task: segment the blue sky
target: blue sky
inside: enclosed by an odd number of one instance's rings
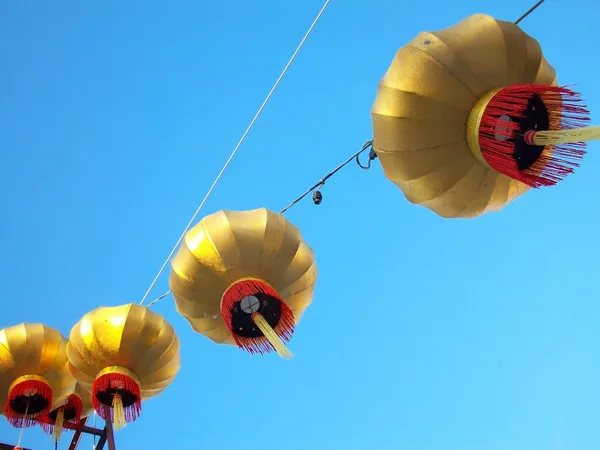
[[[398,189],[385,179],[378,164],[368,173],[351,165],[328,182],[321,207],[307,200],[288,213],[315,251],[320,273],[315,299],[291,341],[295,359],[287,363],[274,356],[254,357],[196,335],[167,298],[153,307],[175,326],[182,341],[183,364],[176,382],[159,397],[145,403],[142,418],[116,434],[118,449],[305,450],[595,450],[600,448],[600,358],[598,352],[600,310],[597,181],[600,146],[595,142],[579,171],[554,188],[527,193],[501,212],[472,220],[443,220],[424,208],[409,204]],[[3,2],[0,9],[0,196],[4,213],[0,225],[1,273],[3,300],[0,327],[26,322],[44,322],[67,333],[85,312],[97,307],[138,301],[318,10],[322,0],[194,2],[190,0],[65,2]],[[371,138],[370,110],[377,86],[397,50],[420,31],[444,28],[477,11],[512,21],[530,6],[530,1],[401,2],[396,0],[334,0],[204,209],[202,216],[222,209],[281,208]],[[600,11],[592,0],[548,1],[522,24],[539,41],[563,84],[577,83],[593,112],[600,109],[595,47]],[[52,447],[46,435],[28,428],[21,444],[35,450]],[[0,441],[16,443],[18,431],[1,422]],[[167,276],[160,280],[151,298],[167,290]],[[85,437],[80,448],[91,448],[91,438]],[[250,401],[257,405],[251,412],[242,408]]]

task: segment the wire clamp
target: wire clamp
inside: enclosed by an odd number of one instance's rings
[[[371,168],[371,162],[376,159],[378,158],[378,157],[374,150],[373,145],[373,141],[367,141],[363,146],[362,151],[357,154],[355,159],[358,166],[363,169],[367,170]],[[368,157],[368,160],[366,165],[362,164],[360,160],[360,155],[361,155],[363,151],[368,150],[366,149],[370,149]]]

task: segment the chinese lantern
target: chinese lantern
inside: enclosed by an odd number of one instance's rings
[[[85,389],[82,384],[77,383],[75,391],[66,398],[61,398],[54,402],[53,408],[49,413],[38,418],[42,429],[47,433],[52,435],[56,441],[59,441],[65,424],[71,427],[77,427],[82,418],[89,416],[93,410],[93,405],[91,396],[91,392]]]
[[[182,246],[172,261],[172,269],[169,282],[175,300],[177,311],[187,319],[195,331],[204,335],[218,343],[233,344],[251,353],[264,353],[274,350],[282,357],[292,357],[284,342],[289,340],[299,319],[312,300],[317,274],[313,251],[302,238],[299,229],[279,214],[262,208],[249,211],[221,211],[206,217],[187,233]]]
[[[36,425],[36,418],[48,412],[51,407],[54,398],[66,397],[73,392],[76,383],[69,371],[66,353],[67,340],[59,331],[42,324],[21,324],[0,330],[0,401],[4,406],[4,414],[11,425],[21,428]]]
[[[442,31],[421,33],[407,45],[400,49],[380,84],[372,110],[373,130],[373,147],[381,162],[385,175],[400,188],[410,202],[423,205],[444,217],[475,217],[490,211],[500,210],[511,201],[534,187],[553,185],[572,171],[584,154],[583,141],[600,138],[599,127],[579,128],[587,123],[588,113],[576,92],[556,85],[555,71],[543,56],[539,43],[513,23],[501,21],[478,13]]]
[[[122,306],[98,308],[88,313],[72,328],[67,351],[71,372],[84,389],[91,391],[92,403],[99,416],[106,420],[111,420],[117,430],[127,422],[134,421],[140,414],[142,401],[158,395],[174,381],[180,367],[179,340],[172,326],[160,315],[142,306],[131,304]]]

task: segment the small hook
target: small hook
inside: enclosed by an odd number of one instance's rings
[[[370,169],[372,160],[379,158],[378,157],[374,150],[372,145],[373,141],[368,141],[363,147],[362,151],[358,154],[357,154],[355,159],[358,166],[363,169],[366,170]],[[368,161],[366,165],[363,165],[360,161],[360,154],[369,147],[370,147],[370,149],[368,157]]]

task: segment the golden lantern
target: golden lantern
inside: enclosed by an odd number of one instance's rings
[[[174,381],[180,367],[179,340],[172,326],[160,315],[140,305],[130,304],[122,306],[98,308],[86,314],[71,330],[67,353],[71,372],[83,388],[90,391],[94,408],[99,416],[114,423],[115,429],[119,429],[127,422],[135,421],[141,411],[141,402],[159,394]]]
[[[185,235],[184,243],[172,261],[172,268],[169,283],[175,299],[177,311],[187,319],[195,331],[218,343],[233,344],[252,353],[264,353],[274,350],[283,357],[292,357],[283,342],[289,340],[299,319],[312,300],[317,274],[313,251],[302,238],[299,229],[279,214],[263,208],[249,211],[220,211],[204,218]]]
[[[92,413],[94,409],[92,401],[91,391],[87,390],[81,383],[77,383],[74,392],[67,397],[60,398],[53,402],[52,410],[49,413],[42,416],[37,419],[44,431],[52,435],[58,442],[66,423],[71,428],[78,426],[82,418],[88,417]]]
[[[445,218],[475,217],[487,212],[499,210],[532,187],[552,185],[571,172],[584,153],[582,141],[598,138],[598,126],[574,130],[586,123],[588,111],[581,105],[579,95],[566,88],[556,87],[555,71],[543,56],[539,43],[512,23],[498,20],[478,13],[442,31],[421,33],[398,52],[380,84],[372,110],[373,130],[373,148],[380,160],[386,177],[399,187],[410,202],[423,205]]]
[[[16,427],[27,427],[37,424],[36,418],[48,412],[52,406],[53,398],[67,397],[75,388],[76,383],[69,371],[66,353],[67,340],[59,331],[42,324],[21,324],[0,330],[0,401],[4,406],[4,413],[9,423]]]

